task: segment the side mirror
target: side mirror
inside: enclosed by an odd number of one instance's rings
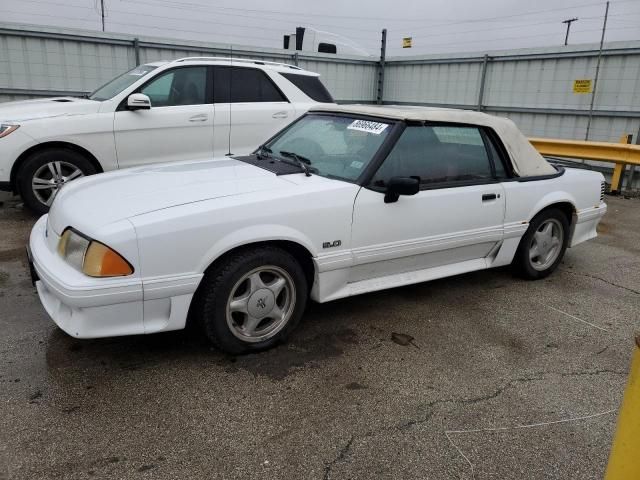
[[[420,181],[419,177],[392,177],[387,184],[387,188],[384,199],[384,203],[390,203],[397,202],[400,195],[414,195],[418,193],[420,189]]]
[[[129,110],[149,110],[151,107],[151,102],[150,98],[146,95],[141,93],[135,93],[128,96],[127,101],[127,106]]]

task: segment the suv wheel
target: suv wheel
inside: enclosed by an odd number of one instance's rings
[[[206,274],[195,302],[196,316],[208,339],[221,350],[231,354],[242,354],[268,349],[285,340],[300,320],[304,311],[308,294],[308,288],[304,271],[295,258],[283,250],[273,247],[262,247],[242,251],[226,259],[213,271]]]
[[[54,148],[37,152],[27,158],[18,173],[17,181],[20,193],[26,206],[38,214],[47,213],[59,189],[66,183],[83,176],[97,173],[92,163],[83,155],[73,150],[61,148]]]
[[[569,223],[565,214],[557,209],[551,208],[540,213],[534,217],[521,241],[515,256],[513,264],[518,274],[524,278],[533,280],[544,278],[553,272],[561,261],[567,248],[569,231]]]

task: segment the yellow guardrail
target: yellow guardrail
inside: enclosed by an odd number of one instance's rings
[[[632,165],[640,165],[640,145],[633,145],[629,144],[629,136],[623,135],[620,143],[581,141],[557,139],[539,138],[529,138],[529,140],[536,149],[543,155],[548,155],[560,157],[595,160],[615,163],[611,186],[611,191],[616,192],[620,190],[620,185],[623,173],[627,164]]]
[[[640,336],[637,336],[629,377],[618,418],[617,427],[612,446],[605,476],[605,480],[635,480],[640,478],[640,460],[638,456],[640,449]]]

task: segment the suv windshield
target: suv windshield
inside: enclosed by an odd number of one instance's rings
[[[109,100],[118,94],[141,78],[157,68],[157,66],[149,65],[141,65],[115,78],[99,88],[89,95],[88,99],[99,101]]]
[[[310,172],[318,175],[350,181],[355,181],[369,164],[391,131],[392,124],[383,120],[373,121],[347,116],[308,114],[265,145],[272,155],[285,161],[291,162],[292,153],[306,163]]]

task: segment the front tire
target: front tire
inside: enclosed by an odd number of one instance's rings
[[[526,279],[535,280],[545,278],[555,270],[561,261],[566,250],[569,238],[569,222],[565,214],[559,209],[551,208],[541,212],[533,218],[525,234],[522,238],[514,258],[513,265],[516,274]]]
[[[284,341],[299,322],[305,309],[308,295],[308,287],[304,271],[296,259],[285,251],[275,247],[265,246],[240,251],[223,260],[215,269],[205,275],[195,300],[196,319],[201,326],[207,338],[219,349],[230,354],[244,354],[268,349]]]
[[[20,194],[26,206],[39,215],[47,213],[59,189],[66,183],[80,177],[97,173],[96,168],[84,155],[73,150],[62,148],[52,148],[32,154],[26,159],[18,173],[17,180]]]

